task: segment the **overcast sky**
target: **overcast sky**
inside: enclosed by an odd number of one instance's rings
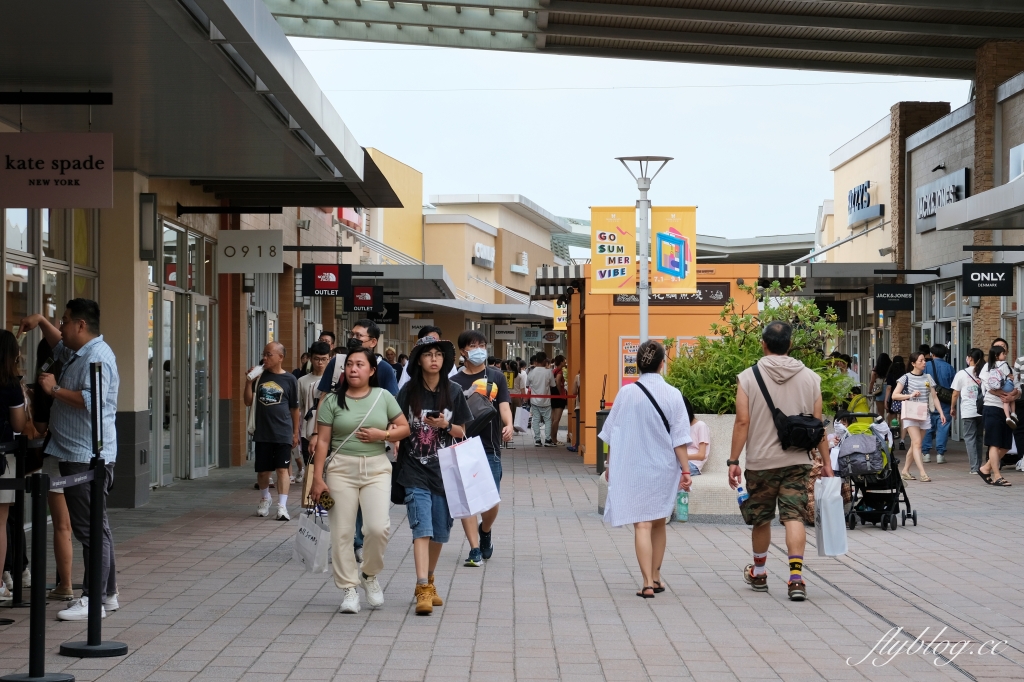
[[[969,83],[962,81],[696,65],[389,45],[294,38],[292,43],[361,145],[377,148],[424,173],[424,194],[520,193],[557,215],[589,219],[589,205],[632,205],[638,196],[635,184],[614,157],[640,155],[675,157],[653,184],[650,196],[655,205],[698,205],[698,233],[722,236],[748,237],[813,231],[817,207],[833,193],[828,154],[886,115],[895,101],[949,101],[955,109],[967,101]]]

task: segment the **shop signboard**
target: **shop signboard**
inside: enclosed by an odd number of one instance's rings
[[[279,274],[284,272],[283,253],[283,232],[279,230],[217,230],[217,268],[219,273],[245,273],[249,274],[264,273],[275,273]]]
[[[874,289],[874,310],[878,311],[887,310],[914,310],[914,284],[875,284]]]
[[[301,277],[302,293],[303,297],[348,297],[351,293],[351,285],[352,269],[351,265],[333,264],[303,264]]]
[[[0,206],[26,208],[113,208],[113,135],[108,133],[0,133]]]
[[[962,274],[962,296],[1012,296],[1014,291],[1013,286],[1013,264],[996,264],[964,264]]]
[[[724,306],[730,297],[730,282],[699,282],[695,293],[681,294],[652,294],[649,298],[649,306],[675,306],[686,305],[709,306]],[[616,294],[613,300],[613,306],[639,306],[639,295],[635,292],[624,294]]]
[[[652,236],[652,254],[650,278],[652,294],[692,294],[697,292],[697,276],[695,264],[696,250],[696,206],[688,207],[652,207],[651,212]]]
[[[964,168],[947,174],[941,178],[916,188],[914,209],[915,213],[915,229],[916,233],[926,232],[936,228],[936,214],[938,209],[946,205],[961,201],[969,196],[969,168]]]
[[[884,217],[884,204],[871,204],[871,181],[866,181],[848,192],[848,228],[858,227],[874,219]]]
[[[524,328],[522,335],[522,339],[524,343],[540,343],[542,338],[543,330],[538,328]]]
[[[567,329],[568,313],[568,307],[567,303],[556,303],[554,307],[553,329],[557,331],[563,331]]]
[[[558,343],[562,338],[562,333],[555,331],[549,331],[542,334],[542,339],[544,343],[551,344]]]
[[[383,301],[384,295],[382,286],[351,286],[351,295],[345,297],[346,305],[346,311],[367,314],[368,318],[370,313],[378,313],[382,311],[384,303]]]
[[[614,294],[635,289],[636,285],[635,257],[636,253],[636,209],[633,205],[625,207],[591,207],[591,228],[592,232],[591,247],[591,294]]]
[[[423,327],[430,326],[434,326],[434,320],[431,318],[418,318],[410,320],[410,335],[418,337],[419,332]]]
[[[512,342],[516,341],[518,327],[514,325],[496,325],[494,329],[494,340],[512,341]]]
[[[476,266],[490,270],[494,269],[495,254],[496,250],[494,246],[490,246],[480,243],[476,243],[474,247],[474,255],[471,259],[471,263]]]
[[[389,324],[398,324],[399,320],[399,302],[384,302],[382,311],[371,313],[367,316],[379,325]]]

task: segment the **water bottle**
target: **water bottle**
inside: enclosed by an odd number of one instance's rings
[[[685,522],[688,521],[688,491],[678,491],[676,501],[676,519],[681,522]]]
[[[742,485],[737,488],[738,498],[738,503],[740,507],[749,499],[749,495],[746,491]]]

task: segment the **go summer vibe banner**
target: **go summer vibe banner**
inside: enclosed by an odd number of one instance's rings
[[[591,294],[633,293],[637,287],[636,274],[636,210],[634,206],[625,207],[591,207],[591,227],[592,231],[591,250]]]

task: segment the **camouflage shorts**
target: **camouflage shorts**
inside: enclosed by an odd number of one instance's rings
[[[808,501],[807,486],[812,466],[808,464],[763,470],[745,470],[745,478],[749,499],[741,506],[741,512],[747,525],[757,526],[769,523],[774,519],[776,506],[778,506],[780,519],[784,522],[791,520],[803,520]]]

